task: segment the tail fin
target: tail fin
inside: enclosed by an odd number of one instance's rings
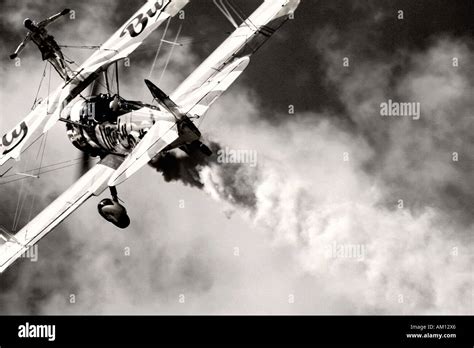
[[[165,109],[171,112],[176,119],[180,120],[183,116],[179,110],[179,107],[170,99],[168,95],[167,95],[159,88],[150,81],[146,79],[145,78],[145,83],[150,91],[152,95],[159,104]]]

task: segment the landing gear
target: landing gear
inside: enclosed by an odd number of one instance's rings
[[[122,229],[127,228],[130,224],[130,219],[124,206],[119,203],[116,187],[109,187],[112,195],[112,199],[108,198],[102,200],[98,205],[98,209],[99,213],[103,218],[112,223],[116,226]]]

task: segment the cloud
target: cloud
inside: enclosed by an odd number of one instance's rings
[[[366,56],[346,72],[342,66],[342,51],[351,52],[361,41],[351,41],[340,32],[324,30],[317,34],[317,48],[323,52],[329,64],[326,79],[340,91],[339,97],[356,128],[349,130],[328,115],[308,113],[277,126],[261,120],[255,107],[248,107],[244,116],[232,110],[232,105],[253,104],[243,91],[235,92],[211,112],[211,118],[226,116],[213,130],[218,137],[258,151],[260,158],[258,168],[252,169],[242,165],[229,169],[214,163],[198,167],[203,189],[216,199],[239,210],[234,197],[256,197],[256,203],[244,207],[244,213],[252,223],[277,242],[294,247],[302,266],[301,270],[326,281],[325,285],[340,303],[345,303],[349,312],[369,313],[463,313],[472,311],[470,293],[473,287],[470,270],[472,242],[469,237],[472,226],[472,172],[470,154],[462,151],[463,161],[453,161],[453,148],[470,148],[471,140],[467,125],[472,104],[469,92],[472,88],[471,70],[472,50],[464,40],[450,40],[444,36],[432,41],[432,45],[421,51],[402,50],[390,59]],[[389,98],[421,102],[422,120],[385,120],[380,117],[379,104]],[[324,249],[335,243],[348,243],[367,246],[367,257],[360,262],[327,259]],[[461,67],[452,66],[453,56],[466,63]],[[343,160],[344,151],[351,159],[345,164]],[[398,209],[402,199],[404,209]]]
[[[455,217],[456,221],[467,226],[473,223],[474,214],[469,208],[473,201],[471,182],[468,178],[472,176],[471,155],[466,149],[473,145],[467,126],[473,104],[466,92],[473,86],[472,71],[472,42],[466,39],[455,39],[443,36],[431,40],[431,45],[425,50],[410,50],[402,49],[390,57],[376,51],[376,45],[361,42],[363,35],[354,41],[350,35],[327,28],[320,31],[320,39],[315,40],[317,49],[324,54],[328,67],[326,81],[338,87],[340,99],[344,104],[351,121],[355,126],[354,131],[364,134],[377,154],[367,165],[388,189],[390,196],[406,199],[412,209],[433,206]],[[421,119],[417,121],[386,119],[379,117],[379,104],[389,99],[421,103]],[[369,46],[374,54],[367,54],[355,61],[350,68],[343,68],[341,62],[345,52],[357,52],[359,45]],[[463,158],[457,162],[453,161],[454,152]],[[453,66],[454,57],[463,63],[459,66]]]

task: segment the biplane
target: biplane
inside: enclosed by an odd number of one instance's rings
[[[164,92],[149,80],[144,80],[154,100],[154,104],[127,100],[117,93],[95,93],[85,98],[81,93],[96,82],[99,78],[107,80],[107,69],[118,69],[117,63],[127,57],[140,46],[147,37],[162,24],[178,14],[187,4],[189,0],[149,0],[80,66],[74,69],[64,57],[61,48],[47,31],[46,26],[70,12],[67,9],[41,22],[26,19],[24,23],[29,32],[24,40],[10,58],[15,59],[30,40],[41,50],[43,60],[50,62],[63,81],[48,97],[37,103],[32,111],[13,129],[2,136],[0,144],[0,176],[4,176],[21,154],[59,122],[65,123],[68,136],[73,145],[89,156],[96,157],[99,161],[83,175],[68,189],[16,233],[2,238],[0,246],[0,273],[4,270],[92,196],[98,196],[108,189],[111,197],[101,200],[98,205],[98,211],[103,218],[120,228],[126,228],[131,222],[125,208],[118,198],[117,186],[129,178],[158,154],[179,148],[188,154],[198,151],[211,156],[211,151],[201,140],[201,133],[193,121],[203,116],[222,93],[227,90],[246,68],[251,57],[293,13],[301,0],[266,0],[247,18],[239,26],[223,0],[213,1],[234,25],[235,29],[222,44],[169,95]]]

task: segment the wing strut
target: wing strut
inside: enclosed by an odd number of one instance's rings
[[[158,82],[158,84],[160,84],[165,74],[170,61],[174,50],[174,48],[178,41],[179,36],[182,29],[182,24],[181,24],[177,32],[174,43],[175,45],[172,45],[172,46],[168,55],[166,62],[159,79]]]
[[[119,76],[118,61],[116,61],[115,64],[115,69],[116,81],[117,89],[117,93],[118,97],[120,95],[119,90]]]
[[[241,15],[235,8],[231,3],[225,0],[213,0],[213,1],[216,6],[232,25],[236,28],[240,27],[239,26],[233,16],[232,11],[236,17],[241,21],[243,22],[244,20]]]
[[[149,74],[148,79],[150,79],[154,70],[156,63],[160,53],[163,42],[163,41],[165,38],[171,19],[171,17],[170,17],[167,22],[161,39],[157,49],[151,69]]]

